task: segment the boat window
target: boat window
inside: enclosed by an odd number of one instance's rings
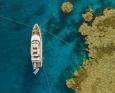
[[[37,47],[34,47],[32,48],[37,50]]]
[[[32,56],[35,58],[41,57],[39,56]]]
[[[37,54],[37,51],[34,51],[33,54]]]
[[[33,39],[32,44],[36,44],[40,45],[40,41],[38,40],[34,40]]]

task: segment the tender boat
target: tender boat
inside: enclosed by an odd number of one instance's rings
[[[40,29],[38,25],[36,24],[35,24],[32,31],[31,44],[31,58],[33,69],[33,73],[36,74],[37,74],[39,70],[42,66],[42,38]]]

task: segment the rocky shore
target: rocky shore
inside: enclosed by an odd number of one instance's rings
[[[115,83],[115,10],[113,9],[106,9],[103,11],[103,15],[101,15],[95,18],[91,25],[87,24],[89,23],[84,22],[81,26],[79,30],[81,34],[85,36],[86,42],[85,42],[88,46],[88,48],[86,50],[88,51],[89,59],[86,60],[74,74],[71,79],[67,80],[66,85],[67,83],[68,88],[73,88],[71,89],[75,90],[75,93],[115,93],[115,87],[114,89]],[[89,12],[88,14],[90,14]],[[85,18],[84,20],[86,20]]]

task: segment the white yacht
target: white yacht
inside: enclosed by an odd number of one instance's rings
[[[40,29],[38,25],[36,24],[35,24],[32,31],[31,44],[31,58],[33,69],[33,73],[36,74],[37,74],[39,70],[42,66],[42,38]]]

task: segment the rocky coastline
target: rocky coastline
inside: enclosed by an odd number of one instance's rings
[[[74,74],[71,79],[67,80],[66,85],[69,87],[67,88],[72,88],[75,92],[76,93],[115,93],[115,87],[114,89],[115,83],[115,9],[106,9],[103,11],[103,15],[97,16],[93,21],[91,25],[85,22],[81,25],[79,31],[85,38],[86,42],[85,42],[88,46],[88,48],[87,49],[89,58],[83,62],[83,63],[80,67]],[[91,19],[93,18],[85,17]],[[89,11],[88,14],[90,14]],[[86,19],[85,19],[83,20],[88,20]],[[92,15],[90,16],[92,17]]]

